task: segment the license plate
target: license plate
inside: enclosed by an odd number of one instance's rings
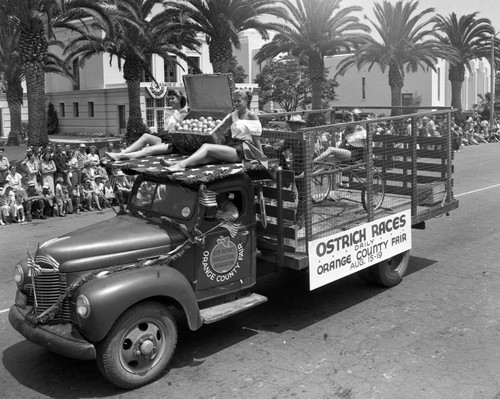
[[[25,309],[27,305],[27,296],[20,291],[18,290],[16,293],[15,304],[23,309]]]

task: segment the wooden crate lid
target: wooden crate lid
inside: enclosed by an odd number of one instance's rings
[[[233,110],[232,93],[234,89],[234,85],[231,74],[199,74],[195,75],[184,75],[183,79],[189,106],[191,110],[196,111],[208,112],[212,111],[228,113]]]

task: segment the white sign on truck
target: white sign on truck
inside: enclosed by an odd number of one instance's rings
[[[309,261],[310,291],[373,265],[403,252],[411,249],[411,212],[410,209],[354,227],[348,230],[315,240],[309,242],[308,248],[309,254]]]

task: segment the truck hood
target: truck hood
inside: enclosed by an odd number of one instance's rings
[[[184,241],[185,237],[177,230],[169,226],[153,223],[151,219],[141,218],[129,215],[121,215],[113,218],[69,233],[43,243],[37,250],[36,261],[43,267],[59,268],[60,273],[76,272],[135,262],[140,258],[166,253],[175,246]]]

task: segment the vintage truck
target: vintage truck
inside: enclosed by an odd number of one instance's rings
[[[149,383],[164,373],[174,353],[178,337],[177,322],[182,317],[192,331],[266,302],[267,298],[255,291],[256,277],[285,268],[308,272],[311,290],[356,272],[361,278],[389,287],[400,283],[408,265],[412,226],[422,228],[427,220],[445,214],[459,206],[452,192],[453,155],[450,128],[451,110],[425,114],[436,119],[439,136],[430,137],[419,134],[419,115],[363,121],[367,136],[364,158],[354,163],[341,165],[315,162],[319,153],[334,142],[337,133],[348,128],[349,124],[322,126],[291,131],[264,130],[263,141],[270,157],[269,168],[253,163],[207,165],[172,174],[162,167],[157,156],[113,164],[136,178],[126,211],[110,219],[47,241],[15,266],[16,297],[9,313],[10,324],[28,340],[57,353],[77,359],[95,359],[102,374],[113,384],[130,389]],[[219,196],[230,200],[237,210],[237,217],[217,218]],[[392,129],[382,134],[378,128],[392,123]],[[174,159],[184,155],[170,155]]]

